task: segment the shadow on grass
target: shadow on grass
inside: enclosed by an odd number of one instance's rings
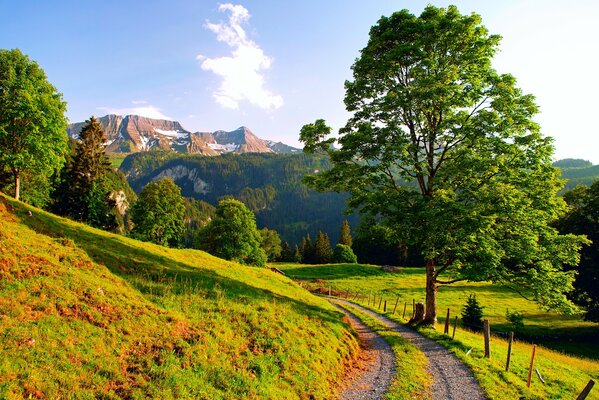
[[[344,279],[356,277],[395,277],[400,278],[406,275],[423,274],[423,268],[398,268],[398,272],[385,272],[379,266],[355,264],[324,264],[322,265],[304,265],[300,266],[294,265],[277,265],[277,268],[281,269],[289,276],[294,279],[325,279],[329,280],[338,279]]]
[[[194,290],[200,290],[203,295],[213,298],[220,296],[232,299],[238,299],[244,297],[258,300],[277,301],[290,304],[291,308],[307,316],[341,325],[342,314],[334,310],[329,310],[302,302],[288,296],[267,290],[244,281],[242,273],[231,275],[235,277],[220,275],[212,269],[175,260],[159,253],[167,249],[142,242],[133,241],[129,242],[122,236],[105,232],[99,233],[88,227],[79,227],[66,220],[33,210],[33,216],[26,216],[27,206],[5,199],[12,203],[15,215],[22,223],[38,233],[57,238],[66,238],[72,240],[77,247],[85,251],[94,262],[105,266],[114,274],[124,279],[133,287],[150,300],[157,294],[152,288],[152,282],[167,285],[173,285],[171,293],[186,289],[178,285],[183,285]],[[241,272],[246,268],[251,268],[230,263],[231,268],[239,268]],[[224,268],[228,268],[227,261],[215,259],[215,262],[224,264]],[[153,252],[143,247],[145,246],[152,247]]]

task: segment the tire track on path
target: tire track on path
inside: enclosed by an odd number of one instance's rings
[[[433,378],[433,383],[431,389],[432,400],[475,400],[487,398],[474,377],[471,370],[447,349],[434,341],[423,336],[416,332],[409,329],[404,326],[377,313],[351,302],[339,299],[336,299],[332,302],[337,302],[360,310],[375,318],[387,326],[396,331],[416,345],[422,350],[429,362],[428,368]]]

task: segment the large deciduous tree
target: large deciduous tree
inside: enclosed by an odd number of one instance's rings
[[[562,185],[551,163],[552,140],[542,136],[533,118],[537,111],[533,96],[521,92],[512,75],[497,73],[490,65],[501,37],[489,34],[477,14],[461,15],[456,7],[440,8],[428,6],[418,18],[405,10],[380,19],[370,32],[370,39],[353,66],[353,80],[346,82],[345,105],[352,116],[339,132],[339,139],[327,138],[331,131],[322,119],[302,127],[301,136],[307,152],[328,152],[333,168],[306,180],[317,188],[350,192],[349,206],[381,218],[396,231],[401,242],[416,244],[422,249],[426,267],[426,314],[424,322],[435,323],[437,316],[437,292],[439,285],[464,280],[488,280],[509,285],[548,308],[573,311],[564,293],[571,290],[575,273],[562,271],[565,264],[576,265],[583,238],[572,235],[561,235],[549,225],[564,211],[564,202],[555,195]],[[332,147],[336,139],[341,148]]]
[[[14,198],[20,199],[21,177],[24,172],[39,176],[50,176],[63,165],[67,148],[67,137],[66,133],[67,121],[65,116],[66,106],[61,93],[48,81],[44,72],[37,63],[17,49],[10,50],[0,49],[0,169],[7,168],[12,175],[14,183]]]

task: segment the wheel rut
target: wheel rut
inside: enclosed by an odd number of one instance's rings
[[[342,304],[349,307],[353,307],[375,318],[390,328],[396,331],[420,348],[428,360],[428,369],[433,379],[430,396],[435,400],[475,400],[487,398],[474,377],[471,370],[454,355],[448,350],[439,344],[432,340],[424,337],[416,332],[409,329],[404,326],[381,315],[351,302],[339,299],[336,299],[331,302]]]

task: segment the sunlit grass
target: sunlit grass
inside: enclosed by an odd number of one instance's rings
[[[246,267],[219,259],[200,251],[170,249],[97,230],[13,201],[0,195],[0,394],[0,398],[205,398],[216,399],[249,398],[283,399],[304,398],[328,399],[334,397],[346,363],[357,354],[357,342],[339,312],[326,301],[305,291],[289,279],[265,269]]]
[[[582,321],[578,318],[543,312],[533,303],[524,299],[506,288],[486,283],[463,283],[441,288],[439,294],[439,322],[436,330],[422,329],[423,334],[441,342],[471,367],[481,385],[492,399],[571,399],[577,396],[590,379],[599,380],[599,361],[568,355],[539,346],[535,364],[546,383],[541,383],[534,371],[532,388],[526,387],[532,344],[518,339],[514,345],[510,372],[504,372],[507,352],[507,342],[495,334],[492,339],[491,359],[484,358],[484,342],[481,335],[458,327],[455,340],[442,334],[447,307],[451,310],[450,322],[460,311],[470,293],[476,293],[478,301],[485,307],[484,312],[496,332],[506,332],[512,329],[505,317],[505,308],[525,312],[525,337],[531,339],[534,335],[555,336],[558,343],[548,342],[553,345],[565,342],[563,348],[577,350],[571,343],[579,340],[580,330],[585,335],[597,333],[597,325]],[[404,323],[412,314],[412,299],[424,302],[424,270],[420,268],[404,269],[396,273],[384,272],[378,267],[358,265],[308,265],[276,265],[289,276],[303,281],[303,286],[313,290],[328,292],[329,286],[333,293],[345,297],[349,289],[351,298],[359,293],[367,297],[359,303],[383,314],[378,307],[380,297],[387,300],[386,316]],[[597,355],[598,342],[587,342],[581,346],[588,356]],[[376,304],[368,306],[368,297],[377,294]],[[595,388],[588,398],[599,399],[599,391]],[[395,315],[392,311],[399,296],[399,301]],[[405,321],[402,317],[405,303],[407,303]]]

